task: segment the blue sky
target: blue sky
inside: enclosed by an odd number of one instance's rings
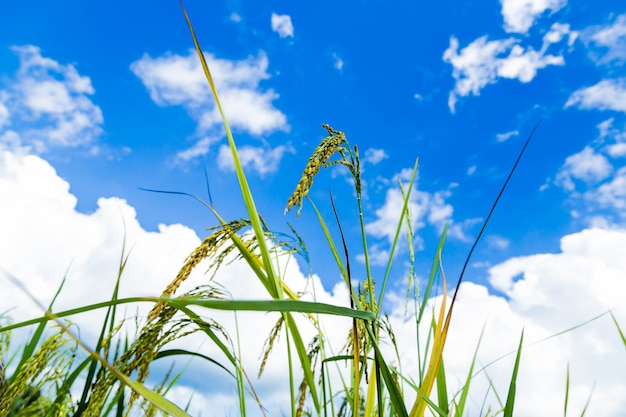
[[[457,276],[468,249],[527,136],[540,119],[541,123],[475,254],[467,279],[507,303],[511,312],[555,333],[614,307],[624,317],[624,303],[613,296],[626,289],[618,243],[626,239],[626,73],[626,7],[616,0],[579,4],[558,0],[512,0],[447,3],[354,1],[289,4],[278,2],[227,1],[215,4],[189,0],[186,6],[215,77],[258,207],[273,230],[286,232],[289,220],[305,239],[316,274],[329,292],[338,280],[311,207],[306,204],[298,220],[293,212],[283,217],[283,208],[312,152],[325,134],[322,122],[345,132],[350,143],[358,145],[363,159],[366,227],[373,259],[384,259],[399,211],[397,182],[419,157],[419,178],[411,205],[416,236],[418,276],[426,277],[443,223],[451,227],[443,259],[449,279]],[[183,191],[206,198],[205,169],[216,208],[228,219],[245,215],[221,128],[178,2],[170,1],[120,3],[66,2],[62,8],[51,2],[23,1],[3,4],[0,15],[0,148],[4,155],[0,173],[7,200],[3,205],[2,267],[45,283],[45,259],[60,268],[51,272],[57,279],[72,261],[92,273],[121,247],[122,235],[116,234],[121,212],[137,233],[136,252],[145,237],[147,247],[158,246],[172,271],[214,222],[209,212],[192,199],[145,192],[138,188]],[[329,217],[328,190],[332,187],[348,235],[358,234],[352,190],[345,172],[339,167],[320,172],[310,195]],[[48,254],[27,268],[23,254],[37,241]],[[407,264],[398,261],[391,288],[402,293]],[[353,238],[350,249],[355,260],[363,252]],[[137,271],[170,271],[142,265],[138,254]],[[573,266],[590,273],[572,277],[567,268]],[[109,237],[98,240],[80,230],[92,230]],[[581,302],[589,304],[577,312],[570,311]],[[576,293],[554,304],[563,293]],[[407,254],[404,240],[399,258]],[[545,308],[555,313],[546,320]],[[93,261],[93,253],[107,254]],[[593,302],[583,295],[596,294]]]

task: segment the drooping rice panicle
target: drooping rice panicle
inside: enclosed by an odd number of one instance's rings
[[[172,296],[180,286],[184,282],[199,263],[204,260],[215,256],[219,254],[221,248],[230,241],[230,237],[244,227],[251,223],[246,220],[235,220],[225,225],[213,227],[210,230],[216,230],[210,235],[186,258],[182,267],[173,281],[166,287],[161,296],[165,298]],[[164,303],[157,303],[148,316],[150,321],[155,320],[164,307]],[[222,255],[217,257],[216,261],[213,265],[215,270],[218,269],[225,255],[222,251]],[[234,247],[230,246],[226,253],[227,255]]]
[[[298,406],[296,412],[296,417],[301,417],[305,415],[304,407],[305,407],[306,394],[309,387],[307,379],[303,378],[299,387],[298,394]],[[307,355],[312,365],[314,369],[321,350],[321,345],[319,335],[316,335],[309,344]]]
[[[309,159],[295,190],[288,199],[284,212],[285,214],[297,205],[298,207],[297,217],[302,207],[304,197],[306,197],[312,185],[314,178],[322,167],[327,167],[339,163],[344,163],[337,161],[329,161],[334,154],[339,152],[342,156],[342,160],[345,160],[345,154],[347,141],[343,132],[335,130],[327,124],[322,125],[328,132],[328,136],[325,137],[317,147]]]
[[[274,345],[280,334],[280,332],[284,323],[284,318],[281,316],[270,332],[270,334],[266,340],[263,348],[263,352],[262,359],[260,367],[258,374],[258,379],[262,376],[267,360],[272,349]]]
[[[33,355],[29,357],[20,369],[17,375],[12,378],[12,382],[5,384],[3,395],[0,395],[0,416],[13,415],[17,413],[35,415],[43,404],[48,401],[41,393],[47,383],[55,380],[71,366],[72,356],[68,355],[66,345],[68,340],[63,337],[63,333],[57,333],[47,338],[36,351]]]

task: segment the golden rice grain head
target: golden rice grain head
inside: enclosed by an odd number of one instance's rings
[[[224,225],[214,227],[215,231],[204,240],[186,259],[182,267],[173,281],[166,287],[161,296],[165,298],[171,297],[187,278],[200,262],[217,254],[224,243],[228,241],[232,235],[236,233],[243,227],[250,223],[248,220],[236,220]],[[165,304],[162,302],[158,302],[148,315],[149,321],[153,321],[164,308]]]
[[[284,320],[283,316],[281,316],[271,331],[270,334],[266,340],[263,349],[263,356],[262,360],[258,374],[258,378],[260,378],[263,372],[266,365],[267,360],[276,340],[280,334]]]
[[[43,370],[47,368],[56,358],[62,357],[63,352],[63,348],[66,342],[61,332],[46,339],[35,353],[31,357],[27,359],[11,384],[4,389],[5,393],[0,396],[0,416],[8,415],[13,406],[15,400],[27,394],[31,386],[36,387],[35,381]]]
[[[347,144],[344,133],[333,129],[329,125],[325,124],[322,126],[327,130],[329,135],[322,140],[309,159],[295,190],[288,199],[284,214],[291,210],[293,207],[298,206],[297,216],[299,216],[302,206],[304,197],[307,195],[313,183],[313,180],[321,168],[326,166],[330,158],[337,152],[341,150],[343,145]]]

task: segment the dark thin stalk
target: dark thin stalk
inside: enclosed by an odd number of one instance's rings
[[[541,121],[539,120],[528,137],[506,179],[491,207],[489,212],[485,220],[482,225],[481,229],[474,242],[467,256],[459,277],[459,278],[451,303],[451,310],[454,304],[467,267],[475,249],[482,236],[491,217],[494,212],[497,205],[516,169],[524,153]]]

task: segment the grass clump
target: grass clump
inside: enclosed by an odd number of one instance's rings
[[[152,388],[146,387],[151,367],[158,360],[180,356],[198,358],[224,371],[235,383],[240,416],[249,414],[248,400],[253,399],[255,410],[264,415],[263,399],[258,396],[241,361],[241,347],[219,322],[201,316],[197,311],[227,310],[238,311],[275,312],[278,317],[263,346],[258,376],[262,376],[270,356],[284,334],[287,354],[285,359],[290,401],[283,411],[292,416],[384,416],[421,417],[425,415],[464,416],[469,389],[473,379],[476,351],[463,386],[453,393],[447,383],[443,355],[454,306],[464,271],[494,209],[518,163],[518,159],[494,203],[470,252],[453,294],[449,293],[441,258],[447,231],[443,229],[426,286],[418,291],[414,276],[413,232],[411,226],[409,203],[417,170],[417,160],[411,178],[406,184],[401,183],[403,202],[384,275],[377,289],[372,273],[365,230],[360,161],[357,146],[351,147],[344,133],[324,123],[326,134],[309,159],[292,195],[287,200],[284,214],[297,207],[298,217],[306,200],[315,212],[333,258],[350,293],[349,308],[302,300],[287,284],[280,259],[297,251],[306,252],[305,244],[292,226],[292,244],[271,231],[257,210],[210,72],[188,16],[184,13],[202,66],[222,117],[248,219],[225,220],[212,204],[204,203],[219,222],[184,261],[180,271],[158,297],[118,298],[119,284],[128,259],[123,249],[116,284],[109,301],[53,313],[53,306],[44,309],[43,317],[0,327],[0,357],[8,358],[0,370],[0,416],[126,416],[134,414],[188,416],[185,410],[164,398],[182,375],[168,373]],[[308,195],[319,170],[336,165],[347,167],[353,179],[365,265],[365,279],[355,280],[350,265],[351,256],[332,195],[330,201],[339,235],[336,240],[326,220]],[[418,375],[403,374],[400,354],[394,332],[382,308],[389,276],[396,249],[402,233],[406,233],[409,244],[409,293],[417,326],[426,326],[426,340],[417,339]],[[264,300],[233,300],[226,297],[227,290],[211,280],[218,271],[231,262],[244,262],[265,290]],[[105,315],[95,348],[89,349],[71,332],[68,317],[104,308]],[[335,353],[319,320],[319,314],[339,315],[351,321],[344,348]],[[153,307],[145,320],[137,319],[136,336],[123,338],[121,330],[126,321],[119,321],[117,309],[121,304],[152,303]],[[197,352],[172,347],[172,342],[199,333],[226,358],[220,361]],[[523,339],[521,335],[505,403],[486,415],[513,416]],[[35,325],[35,330],[21,353],[9,354],[9,335],[12,330]],[[180,295],[177,291],[201,263],[208,266],[209,283]],[[439,282],[441,301],[430,322],[423,320],[427,304]],[[393,360],[385,356],[381,345],[390,343],[396,356]],[[315,334],[310,340],[304,340],[303,323],[312,326]],[[616,320],[615,322],[626,347],[626,340]],[[339,382],[330,375],[339,372]]]

